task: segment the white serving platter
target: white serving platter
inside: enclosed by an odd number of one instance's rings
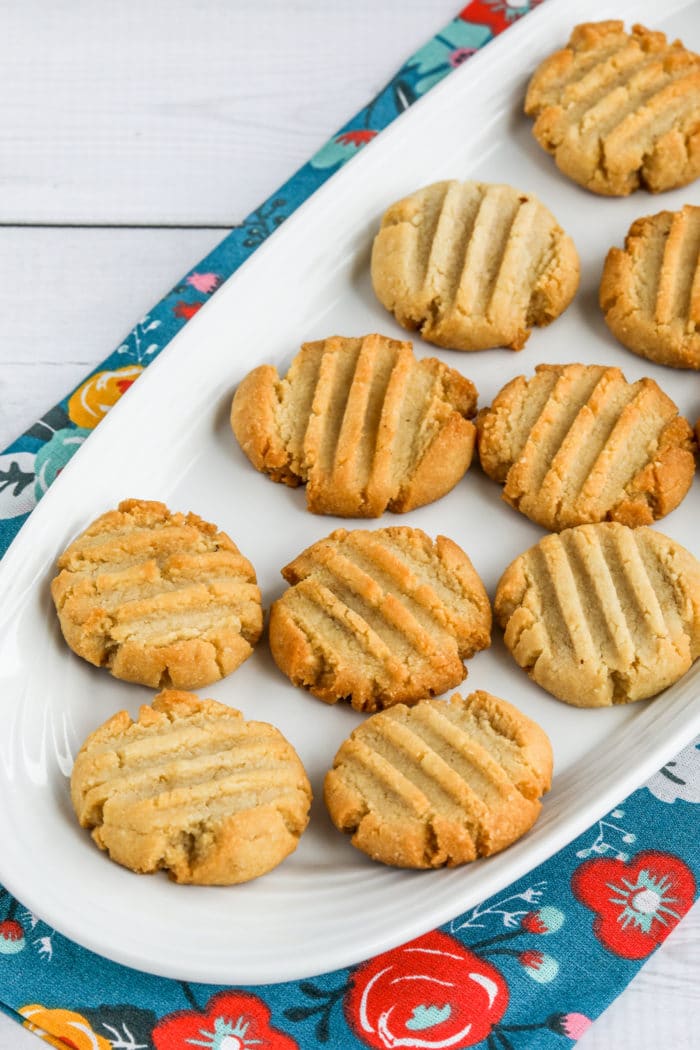
[[[73,940],[123,964],[179,979],[231,984],[271,983],[350,965],[447,921],[523,875],[598,819],[700,731],[699,667],[654,701],[607,710],[579,710],[563,705],[532,684],[506,653],[496,628],[492,648],[472,659],[464,689],[484,688],[515,703],[544,726],[553,741],[556,774],[541,820],[524,839],[499,856],[451,871],[407,872],[374,865],[333,828],[322,804],[322,780],[336,749],[361,717],[342,705],[331,707],[292,687],[274,666],[264,638],[251,659],[232,676],[200,692],[241,709],[247,717],[271,721],[293,742],[306,766],[316,795],[310,825],[296,853],[274,872],[245,886],[225,888],[177,887],[163,875],[141,878],[110,862],[76,824],[67,782],[74,754],[87,734],[119,708],[135,713],[153,692],[115,680],[69,653],[61,638],[48,590],[56,556],[95,517],[125,497],[163,499],[172,509],[193,510],[228,531],[257,569],[266,608],[284,589],[278,570],[300,550],[342,523],[306,513],[303,492],[274,484],[254,471],[231,436],[227,418],[233,389],[250,367],[268,361],[284,370],[302,341],[334,334],[360,335],[372,331],[406,337],[373,297],[367,268],[372,237],[385,206],[421,185],[447,176],[504,182],[538,193],[574,239],[582,259],[582,286],[570,309],[548,329],[534,332],[523,352],[496,350],[473,354],[436,351],[441,358],[473,379],[485,406],[507,380],[544,362],[586,361],[620,366],[630,380],[652,375],[693,421],[700,415],[700,384],[695,375],[655,366],[626,351],[609,335],[596,304],[603,257],[636,216],[700,201],[698,184],[654,199],[643,192],[626,199],[597,198],[564,179],[533,140],[521,104],[528,76],[541,58],[565,42],[574,23],[613,16],[655,25],[700,50],[699,5],[668,0],[660,18],[655,2],[549,0],[460,68],[383,133],[288,220],[191,321],[94,433],[33,513],[0,565],[0,791],[0,879],[29,908]],[[428,508],[350,527],[408,524],[450,536],[468,552],[492,595],[503,568],[544,533],[500,501],[500,489],[474,466],[451,494]],[[657,527],[700,555],[698,482],[682,505]],[[417,338],[419,357],[437,353]]]

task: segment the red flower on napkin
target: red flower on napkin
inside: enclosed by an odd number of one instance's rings
[[[345,1001],[346,1018],[354,1033],[371,1047],[381,1050],[399,1046],[403,1048],[460,1048],[472,1046],[482,1041],[503,1016],[508,1004],[508,988],[503,976],[491,965],[442,932],[434,931],[392,951],[380,955],[359,967],[353,976],[351,988]]]
[[[355,129],[338,135],[335,140],[338,144],[352,146],[360,147],[370,141],[377,133],[374,129]]]
[[[368,128],[357,128],[340,133],[328,142],[309,160],[312,167],[323,169],[344,163],[353,156],[377,134],[376,130]]]
[[[162,1018],[151,1032],[155,1050],[192,1050],[192,1046],[214,1050],[257,1050],[265,1046],[266,1050],[299,1050],[297,1042],[286,1034],[270,1025],[270,1010],[262,1000],[248,993],[226,991],[218,993],[211,998],[203,1012],[191,1011],[180,1011]]]
[[[489,25],[495,33],[500,33],[514,21],[539,4],[542,0],[497,0],[471,0],[462,10],[458,16],[462,20],[479,24],[483,23]]]
[[[16,920],[6,919],[0,923],[0,954],[15,954],[23,950],[26,944],[25,933],[23,927]]]
[[[191,319],[201,308],[204,303],[198,302],[187,302],[182,300],[178,300],[173,307],[173,312],[175,316],[186,321]]]
[[[615,859],[599,858],[585,861],[572,875],[572,889],[575,896],[596,914],[592,930],[606,949],[618,956],[629,959],[642,959],[649,955],[668,935],[692,905],[696,888],[692,872],[681,859],[673,855],[657,851],[642,851],[627,863]]]

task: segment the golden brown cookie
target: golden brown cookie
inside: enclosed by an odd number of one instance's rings
[[[646,527],[631,529],[616,522],[580,526],[546,537],[511,563],[499,582],[495,599],[495,617],[505,632],[505,642],[519,665],[541,686],[564,702],[581,707],[601,707],[652,697],[679,679],[700,654],[700,563],[677,542]]]
[[[686,50],[679,40],[668,44],[665,35],[636,24],[628,34],[620,20],[577,25],[566,47],[544,60],[536,70],[528,87],[524,112],[536,118],[532,133],[543,148],[553,155],[561,172],[596,194],[625,196],[641,187],[656,193],[689,183],[700,174],[700,56]]]
[[[127,499],[92,523],[61,555],[51,589],[65,640],[73,651],[94,665],[107,667],[115,677],[155,687],[198,688],[232,673],[250,654],[262,631],[261,599],[253,567],[227,535],[194,514],[171,513],[162,503]]]
[[[387,509],[402,513],[444,496],[461,479],[471,462],[475,438],[476,389],[470,381],[435,358],[416,360],[410,345],[375,334],[360,338],[335,338],[304,344],[282,381],[273,365],[262,365],[250,372],[237,389],[230,412],[233,431],[245,453],[258,470],[293,487],[306,482],[307,507],[312,513],[357,517],[378,517]]]
[[[618,369],[592,365],[538,365],[534,378],[516,377],[499,392],[490,408],[483,410],[478,419],[480,460],[485,473],[504,485],[503,499],[535,522],[553,531],[584,523],[614,520],[633,527],[649,524],[673,510],[685,496],[691,484],[695,468],[695,439],[689,423],[678,415],[678,408],[653,380],[647,378],[629,384]]]
[[[270,647],[277,665],[295,685],[305,687],[329,704],[347,698],[357,710],[368,711],[441,693],[462,681],[467,675],[462,661],[490,644],[491,610],[486,592],[467,555],[453,541],[441,536],[434,541],[419,529],[396,527],[373,531],[340,529],[308,548],[281,571],[291,586],[271,608],[269,631]]]
[[[700,370],[700,207],[687,205],[677,212],[666,211],[638,219],[632,225],[626,237],[624,251],[614,247],[608,252],[601,281],[599,299],[608,327],[628,349],[655,362],[676,367]]]
[[[417,868],[451,867],[502,851],[529,830],[541,812],[540,796],[550,789],[553,753],[545,731],[510,704],[480,690],[464,699],[457,693],[446,701],[424,699],[411,708],[401,704],[364,721],[341,746],[325,781],[325,801],[335,826],[352,835],[352,844],[375,860],[400,867]]]
[[[447,181],[433,184],[392,205],[386,212],[373,245],[371,267],[373,285],[377,297],[405,328],[419,331],[423,338],[438,345],[463,351],[503,346],[516,350],[523,348],[533,326],[548,325],[568,306],[579,284],[579,259],[574,245],[550,212],[532,193],[525,193],[510,186],[472,182]]]
[[[311,789],[301,762],[292,746],[273,725],[245,720],[240,712],[215,701],[173,690],[160,693],[150,706],[142,706],[135,723],[125,710],[117,713],[88,737],[76,757],[71,779],[71,797],[80,825],[92,829],[93,840],[117,862],[141,874],[165,869],[176,882],[225,885],[247,881],[271,870],[295,849],[308,821]]]

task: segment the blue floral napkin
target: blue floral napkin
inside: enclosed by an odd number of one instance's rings
[[[436,930],[359,965],[307,980],[263,987],[226,988],[189,984],[147,975],[110,962],[64,939],[0,886],[0,1008],[49,1043],[65,1050],[306,1050],[367,1048],[533,1050],[570,1046],[622,990],[695,901],[700,863],[696,807],[700,802],[700,744],[697,740],[593,828],[510,888]],[[536,4],[500,0],[475,0],[404,64],[377,97],[326,144],[284,186],[235,229],[134,327],[114,353],[66,399],[49,411],[0,456],[0,552],[4,552],[38,500],[106,412],[213,292],[301,202],[423,93]]]

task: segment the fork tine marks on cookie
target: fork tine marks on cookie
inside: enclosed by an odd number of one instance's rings
[[[604,369],[574,366],[559,371],[554,385],[536,420],[526,438],[517,460],[508,472],[503,494],[506,500],[527,513],[530,506],[537,506],[540,490],[552,470],[557,478],[561,470],[555,462],[565,448],[566,440],[571,435],[575,437],[576,425],[582,419],[582,406],[586,405],[601,377]]]
[[[517,350],[523,347],[532,326],[550,323],[568,305],[578,285],[578,259],[573,243],[558,226],[553,216],[537,198],[506,185],[472,182],[460,183],[453,180],[430,185],[391,206],[384,216],[372,251],[372,278],[376,295],[406,329],[418,329],[427,341],[455,349],[470,350],[505,345]]]
[[[282,381],[270,366],[260,366],[241,382],[231,406],[231,424],[240,444],[256,468],[287,484],[307,483],[307,506],[312,512],[353,517],[379,517],[386,508],[401,513],[443,496],[458,482],[470,465],[475,439],[476,390],[469,380],[432,357],[417,362],[409,344],[374,334],[359,338],[335,337],[304,345]]]
[[[294,682],[330,703],[347,697],[358,710],[370,710],[442,692],[461,681],[467,675],[462,660],[490,644],[491,613],[487,595],[466,554],[441,536],[435,543],[419,530],[398,527],[370,532],[339,530],[308,548],[282,571],[291,586],[271,607],[269,636],[272,655],[280,668]]]
[[[395,373],[410,381],[411,370],[400,369],[398,362],[413,358],[410,350],[402,344],[385,344],[380,336],[367,336],[359,345],[352,381],[339,389],[335,400],[343,415],[335,442],[329,441],[325,456],[316,461],[310,471],[307,491],[310,502],[322,508],[328,493],[332,493],[333,512],[353,517],[358,507],[367,512],[367,516],[379,516],[387,504],[387,488],[381,487],[374,470],[379,448],[380,425],[386,408],[390,414],[397,409],[388,401],[389,388],[394,399],[402,402],[404,389],[391,380]],[[384,479],[390,486],[393,479],[384,472]],[[386,442],[389,435],[383,432],[381,441]],[[339,355],[345,356],[342,347]],[[313,462],[309,455],[306,461]],[[324,461],[328,468],[323,470]]]
[[[463,700],[457,693],[447,701],[422,700],[411,709],[401,704],[370,718],[355,730],[339,750],[324,785],[325,800],[336,827],[352,834],[352,844],[377,861],[403,867],[426,868],[457,865],[497,852],[510,844],[532,826],[542,808],[538,797],[550,787],[552,764],[551,746],[543,731],[509,704],[485,693],[476,693]],[[494,723],[509,726],[509,734],[500,733]]]
[[[601,280],[599,299],[608,326],[616,337],[629,349],[656,362],[677,367],[700,369],[700,207],[686,205],[677,213],[666,211],[638,219],[632,224],[626,236],[624,249],[613,248],[608,252]]]
[[[93,523],[58,559],[59,572],[50,587],[66,642],[79,655],[98,666],[106,666],[115,677],[157,687],[168,684],[190,688],[214,682],[237,668],[252,652],[262,630],[261,599],[253,567],[227,535],[193,514],[172,513],[161,503],[128,499]]]
[[[588,398],[581,403],[577,414],[550,463],[537,493],[533,493],[533,504],[540,502],[558,507],[562,524],[577,524],[579,515],[586,512],[580,504],[588,505],[583,492],[588,488],[595,497],[601,485],[610,477],[610,470],[605,467],[607,450],[612,442],[612,434],[636,394],[633,386],[619,382],[619,377],[611,370],[601,369],[596,382]],[[626,480],[635,475],[636,469],[629,469],[623,480],[615,478],[617,489],[613,491],[607,505],[604,501],[597,515],[604,517],[610,505],[615,503],[618,489],[623,488]],[[564,507],[573,508],[570,521]]]
[[[700,56],[686,50],[679,41],[667,43],[665,35],[636,25],[628,35],[621,20],[579,25],[573,30],[567,47],[544,60],[530,79],[524,111],[536,118],[532,133],[545,150],[553,154],[558,167],[569,177],[594,192],[606,195],[625,195],[642,186],[656,192],[683,185],[700,174],[700,147],[697,115],[700,104]]]
[[[700,323],[700,309],[695,313],[692,291],[699,279],[700,267],[700,208],[685,207],[680,212],[672,213],[670,225],[665,241],[661,266],[657,279],[657,291],[654,315],[657,324],[669,326],[677,318],[683,328],[690,330]]]
[[[297,754],[278,730],[267,723],[246,722],[238,710],[182,692],[165,691],[154,699],[152,707],[143,706],[135,723],[124,710],[111,718],[88,737],[77,756],[71,777],[71,798],[81,826],[91,828],[94,841],[117,862],[139,873],[166,869],[178,882],[228,885],[257,877],[280,863],[295,848],[307,822],[312,790]]]
[[[630,666],[635,661],[635,645],[632,635],[631,624],[636,620],[631,610],[626,614],[611,570],[610,559],[606,558],[601,542],[601,537],[591,531],[573,529],[562,534],[562,541],[566,550],[578,593],[587,601],[588,619],[594,639],[594,646],[609,666],[616,667]]]
[[[444,194],[435,196],[434,207],[437,214],[437,223],[421,225],[422,241],[411,277],[415,293],[421,295],[429,302],[439,303],[444,308],[453,305],[467,267],[467,259],[473,244],[473,232],[482,204],[480,197],[458,182],[443,183]]]
[[[485,473],[504,484],[503,498],[533,521],[555,531],[589,522],[613,520],[632,526],[649,524],[673,510],[689,491],[695,469],[695,438],[688,422],[679,416],[677,407],[650,378],[628,383],[618,369],[577,364],[564,366],[538,365],[535,376],[527,381],[522,377],[508,383],[478,419],[479,453]]]
[[[700,562],[672,540],[647,528],[631,529],[615,522],[580,526],[548,537],[519,557],[505,571],[496,589],[495,614],[505,633],[505,644],[534,680],[558,698],[576,706],[591,707],[623,703],[655,695],[685,673],[700,653]]]

